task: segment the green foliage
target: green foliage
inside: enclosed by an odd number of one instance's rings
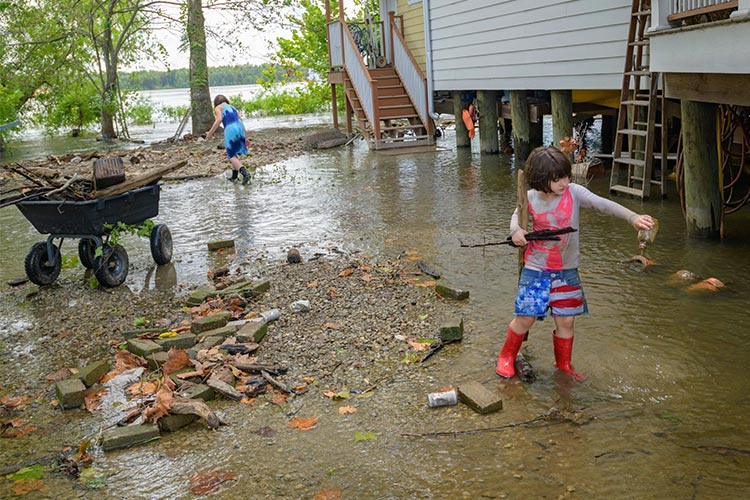
[[[154,104],[149,98],[142,96],[138,96],[133,102],[129,102],[126,107],[126,115],[130,123],[137,125],[146,125],[154,122],[153,118]]]
[[[162,115],[169,119],[173,121],[177,121],[181,120],[188,110],[190,106],[184,105],[180,106],[161,106],[159,110]]]
[[[44,467],[40,464],[35,464],[28,467],[25,467],[12,474],[6,475],[6,479],[11,481],[15,481],[33,479],[41,479],[44,475]]]
[[[175,88],[186,88],[190,87],[189,72],[187,68],[164,71],[139,71],[120,74],[122,88],[133,90],[153,90]],[[261,78],[266,65],[237,65],[213,67],[209,69],[209,85],[214,86],[243,85],[256,83]]]
[[[374,440],[378,439],[377,438],[377,434],[373,432],[368,432],[358,431],[354,433],[354,438],[355,442]]]
[[[107,245],[112,246],[118,245],[123,236],[128,234],[135,235],[139,237],[149,237],[154,226],[154,222],[149,219],[138,225],[132,225],[119,222],[116,224],[105,224],[104,227],[108,233]],[[97,256],[102,256],[102,247],[97,247],[95,254]]]
[[[267,115],[301,114],[319,112],[329,108],[328,91],[326,84],[309,81],[302,86],[289,90],[283,90],[275,92],[271,90],[264,91],[257,97],[243,103],[242,111],[248,115],[262,116]]]
[[[62,81],[58,82],[60,86],[45,87],[43,91],[37,92],[35,109],[38,113],[35,121],[49,131],[58,131],[62,129],[82,130],[98,122],[101,112],[101,100],[98,90],[90,81],[71,81],[64,85]]]
[[[66,269],[70,269],[78,267],[79,259],[77,255],[65,256],[67,255],[62,255],[62,268]]]

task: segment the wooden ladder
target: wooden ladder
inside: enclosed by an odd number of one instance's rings
[[[651,185],[659,185],[662,197],[666,196],[667,166],[668,159],[667,148],[667,136],[662,74],[651,72],[648,65],[649,51],[649,39],[644,35],[650,24],[651,14],[651,0],[633,0],[632,4],[629,33],[619,108],[610,184],[610,191],[628,194],[645,199],[651,195]],[[655,154],[656,133],[659,129],[659,152]],[[655,176],[654,159],[659,161],[658,175]]]

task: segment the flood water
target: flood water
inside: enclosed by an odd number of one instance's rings
[[[619,262],[638,252],[636,233],[625,222],[588,211],[581,212],[582,277],[591,314],[577,320],[574,366],[588,377],[582,384],[555,375],[550,320],[535,325],[523,350],[536,368],[538,380],[532,384],[500,380],[493,369],[512,311],[517,279],[517,251],[504,246],[462,248],[459,244],[504,240],[516,199],[515,170],[509,156],[482,156],[475,150],[455,150],[453,133],[448,130],[437,152],[391,156],[369,151],[365,144],[317,152],[262,168],[252,185],[238,187],[219,178],[163,186],[160,215],[154,220],[170,226],[176,247],[173,282],[204,283],[209,264],[205,250],[206,241],[234,238],[240,255],[282,258],[290,245],[308,248],[330,244],[390,258],[413,249],[448,282],[471,291],[471,299],[460,309],[467,328],[462,344],[448,346],[427,366],[414,366],[414,376],[380,385],[377,396],[361,402],[356,418],[343,420],[310,399],[303,401],[306,412],[321,411],[321,425],[308,433],[285,430],[286,417],[269,404],[263,422],[244,422],[242,405],[226,405],[222,410],[232,425],[217,432],[201,431],[169,434],[156,443],[98,457],[96,467],[108,473],[108,488],[100,492],[65,491],[63,498],[189,498],[187,476],[215,468],[235,471],[239,477],[212,498],[310,498],[326,488],[341,488],[344,498],[626,498],[725,499],[750,498],[750,397],[746,368],[750,359],[750,330],[745,323],[750,285],[750,217],[747,209],[726,219],[727,238],[721,242],[688,239],[674,187],[666,200],[616,199],[626,207],[660,218],[660,233],[645,254],[661,265],[644,272]],[[14,207],[0,210],[0,282],[24,275],[23,258],[32,244],[43,239]],[[464,405],[435,409],[426,408],[426,392],[472,379],[502,391],[505,409],[490,415],[478,415]],[[126,284],[135,293],[157,285],[146,244],[126,244],[132,266]],[[668,275],[682,268],[727,282],[727,288],[714,295],[695,295],[667,284]],[[29,326],[28,312],[4,301],[1,307],[3,344],[11,349],[13,332]],[[509,426],[544,414],[552,408],[582,412],[584,424]],[[404,433],[482,430],[486,431],[431,437],[406,437]],[[249,431],[267,424],[281,429],[274,438],[265,438]],[[357,442],[351,437],[355,431],[375,431],[377,440]],[[607,197],[607,179],[595,179],[589,188]],[[67,254],[75,254],[75,246],[68,243]],[[73,434],[92,430],[71,428]]]

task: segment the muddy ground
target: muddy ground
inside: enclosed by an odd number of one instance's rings
[[[10,469],[41,457],[51,457],[80,436],[59,434],[74,419],[98,419],[96,411],[64,410],[55,405],[53,375],[63,369],[76,370],[95,360],[114,360],[125,331],[151,326],[178,328],[211,309],[232,311],[236,320],[251,318],[264,310],[276,308],[282,312],[279,319],[270,323],[268,334],[253,357],[259,362],[282,365],[289,370],[277,380],[299,393],[294,398],[324,397],[325,390],[356,387],[371,390],[424,356],[430,339],[437,338],[440,324],[457,320],[459,304],[436,296],[433,278],[421,272],[417,264],[420,256],[407,253],[377,258],[361,253],[329,248],[314,254],[301,248],[302,263],[266,260],[245,261],[227,254],[228,281],[247,278],[253,281],[270,280],[270,290],[257,298],[237,303],[217,302],[194,309],[185,308],[185,300],[197,286],[217,285],[209,272],[204,283],[181,283],[169,290],[145,289],[135,293],[124,285],[113,289],[84,287],[79,279],[63,274],[53,285],[41,288],[29,283],[14,287],[3,284],[2,300],[16,305],[29,323],[0,341],[3,360],[0,379],[0,402],[29,397],[22,405],[0,404],[0,419],[5,433],[18,430],[10,421],[34,427],[28,434],[4,440],[6,445],[0,456],[0,467]],[[221,140],[206,141],[201,139],[142,148],[124,153],[128,174],[147,169],[159,164],[189,158],[189,165],[175,174],[175,178],[188,183],[192,177],[213,176],[228,168]],[[245,162],[248,167],[257,167],[302,154],[313,146],[316,138],[331,136],[326,128],[294,129],[261,130],[251,133],[252,147]],[[90,168],[91,160],[75,160],[78,155],[35,162],[43,169],[54,163],[67,173],[78,168]],[[311,308],[309,312],[293,313],[290,305],[297,300],[309,300]],[[261,396],[255,405],[271,404],[276,392],[270,386],[267,394]]]

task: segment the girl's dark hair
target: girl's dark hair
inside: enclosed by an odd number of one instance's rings
[[[223,95],[219,94],[220,95],[216,95],[213,102],[214,106],[215,107],[223,103],[230,104],[228,99]]]
[[[551,192],[551,183],[564,178],[570,178],[572,174],[572,167],[569,158],[562,152],[556,148],[551,146],[535,148],[530,154],[526,161],[525,176],[529,187],[536,190],[547,193]]]

